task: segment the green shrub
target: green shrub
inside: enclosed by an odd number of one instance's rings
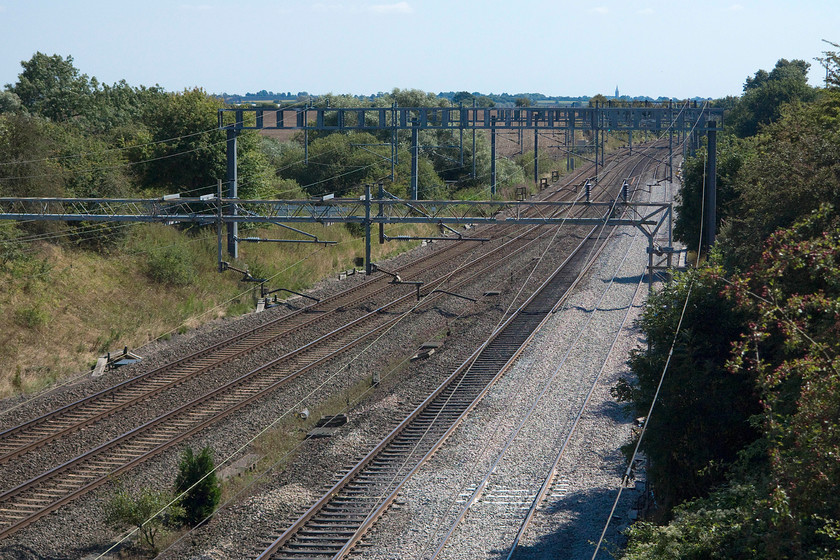
[[[193,283],[197,275],[193,255],[183,246],[173,245],[153,250],[149,254],[146,266],[146,273],[153,281],[174,286],[185,286]]]
[[[365,228],[364,224],[348,222],[344,224],[347,231],[354,237],[363,237],[365,234]]]
[[[46,325],[49,321],[49,313],[37,304],[28,306],[17,309],[14,313],[15,322],[19,325],[26,328],[37,330]]]
[[[21,234],[13,222],[0,223],[0,269],[5,268],[7,264],[23,258],[25,254],[23,250],[24,245],[16,238]]]
[[[162,491],[156,491],[146,488],[136,498],[124,490],[120,490],[105,506],[105,517],[108,524],[117,529],[121,529],[127,526],[137,527],[142,540],[153,552],[157,551],[155,540],[160,530],[165,527],[173,526],[175,520],[183,515],[181,508],[175,505],[169,506],[164,513],[157,514],[172,501],[172,495],[168,492]]]
[[[182,455],[175,483],[175,491],[179,494],[186,491],[180,502],[183,509],[183,521],[190,526],[196,526],[214,512],[221,498],[221,490],[220,483],[214,470],[213,453],[211,447],[205,447],[196,455],[191,448],[187,448]]]

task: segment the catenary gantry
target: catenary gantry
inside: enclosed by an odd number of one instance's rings
[[[409,199],[416,200],[419,196],[418,176],[419,130],[458,130],[461,156],[463,162],[463,131],[473,131],[473,159],[475,155],[475,132],[479,130],[489,131],[491,148],[490,193],[496,195],[496,136],[498,131],[534,129],[534,153],[538,153],[540,132],[564,131],[566,135],[567,166],[573,166],[572,155],[577,151],[576,132],[583,131],[589,134],[594,155],[595,170],[594,177],[597,182],[599,166],[604,164],[603,135],[609,132],[626,132],[632,152],[632,131],[668,134],[668,180],[673,178],[673,137],[692,138],[692,147],[700,134],[708,134],[711,152],[715,150],[716,132],[723,128],[723,110],[688,102],[677,104],[669,102],[666,106],[622,107],[596,104],[591,107],[492,108],[482,107],[381,107],[359,108],[304,107],[288,108],[245,108],[219,109],[217,125],[227,133],[226,151],[227,155],[226,191],[229,198],[238,198],[237,137],[241,130],[300,130],[304,132],[305,161],[308,161],[308,131],[342,132],[359,131],[390,131],[392,181],[397,158],[398,130],[411,130],[411,174]],[[238,255],[238,225],[234,222],[228,226],[228,251],[235,259]],[[716,187],[714,183],[715,172],[711,169],[709,190],[712,197]],[[539,183],[538,162],[535,156],[534,182]],[[712,232],[707,244],[713,243],[713,228],[705,231]],[[711,223],[715,219],[711,207]],[[235,205],[231,212],[238,212]]]

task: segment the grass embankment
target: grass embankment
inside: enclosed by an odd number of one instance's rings
[[[259,285],[240,282],[241,275],[232,271],[218,274],[216,233],[208,228],[194,233],[156,224],[131,226],[122,240],[105,254],[45,243],[29,246],[27,256],[0,264],[0,399],[19,393],[31,393],[89,370],[100,355],[128,346],[132,350],[158,338],[164,339],[219,318],[240,315],[254,309]],[[240,244],[241,259],[232,265],[250,270],[254,277],[269,278],[268,287],[302,291],[322,279],[353,267],[354,259],[364,255],[364,238],[354,237],[342,225],[301,227],[323,240],[338,241],[337,245],[295,244]],[[372,245],[373,261],[411,249],[415,244],[402,242]],[[389,235],[438,235],[434,227],[418,226],[388,226]],[[540,175],[548,178],[553,169],[565,175],[565,159],[541,158]],[[626,138],[609,134],[606,149],[609,153],[626,143]],[[244,236],[285,237],[285,232],[251,230]],[[516,198],[516,186],[500,187],[499,198],[509,200]],[[485,198],[485,190],[472,195],[462,191],[466,198]],[[535,184],[527,182],[529,194],[536,191]],[[588,163],[576,157],[576,168]]]
[[[158,338],[164,338],[222,317],[238,315],[254,309],[259,285],[241,282],[241,275],[232,271],[217,273],[217,249],[215,231],[205,230],[193,234],[159,224],[132,226],[123,240],[108,255],[49,244],[31,245],[27,256],[5,264],[0,271],[0,333],[0,399],[21,392],[30,393],[89,370],[99,355],[128,346],[131,350]],[[301,291],[326,277],[353,267],[354,258],[364,255],[364,238],[352,237],[344,226],[335,225],[327,227],[316,226],[310,230],[323,240],[337,241],[338,245],[294,244],[240,244],[240,262],[230,263],[239,268],[248,267],[255,277],[270,278],[266,286]],[[372,246],[374,261],[406,250],[414,244],[403,242]],[[389,235],[419,233],[422,226],[400,229],[391,225]],[[275,229],[269,232],[249,231],[248,236],[284,237]]]

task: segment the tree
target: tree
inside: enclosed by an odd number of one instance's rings
[[[169,505],[172,501],[172,495],[168,492],[157,492],[145,487],[136,498],[126,491],[121,489],[106,505],[105,510],[106,522],[117,529],[122,529],[127,526],[136,527],[143,541],[153,552],[157,551],[155,539],[163,528],[173,525],[173,520],[183,515],[181,509],[175,505]]]
[[[129,130],[142,126],[144,112],[146,108],[160,101],[166,94],[160,86],[148,87],[141,86],[136,88],[129,85],[124,79],[112,85],[103,84],[93,90],[86,117],[83,124],[87,131],[112,136],[115,129],[124,134],[124,130]]]
[[[211,447],[205,447],[196,455],[191,448],[187,448],[182,455],[175,482],[175,490],[178,494],[187,492],[181,499],[180,503],[183,508],[183,521],[190,526],[195,526],[211,515],[216,508],[221,498],[221,490],[220,483],[214,470],[213,453]]]
[[[515,106],[518,107],[529,107],[531,106],[531,102],[530,98],[526,97],[520,97],[515,100]]]
[[[56,121],[63,121],[84,113],[93,89],[91,80],[74,66],[72,55],[64,58],[59,55],[49,56],[37,51],[30,60],[20,62],[24,69],[15,85],[7,84],[6,88],[19,97],[22,104],[30,111]]]
[[[473,94],[465,91],[462,91],[455,94],[452,99],[453,104],[457,105],[461,104],[465,106],[470,106],[476,98]]]
[[[182,92],[163,95],[144,107],[143,121],[151,133],[150,141],[157,142],[137,149],[133,156],[137,160],[150,160],[140,168],[145,184],[155,186],[159,189],[181,192],[190,191],[196,195],[215,191],[217,180],[225,177],[225,133],[218,129],[217,111],[224,106],[221,100],[210,96],[199,88]]]
[[[597,94],[589,99],[589,107],[595,107],[597,103],[597,105],[601,107],[607,106],[607,101],[608,101],[607,97],[602,94]]]
[[[395,88],[383,98],[389,105],[391,101],[396,102],[397,106],[402,107],[445,107],[450,105],[448,100],[437,96],[436,94],[416,89],[405,89]]]
[[[7,113],[0,116],[0,159],[4,163],[0,168],[0,192],[1,196],[40,197],[64,196],[64,183],[62,170],[59,161],[53,158],[60,148],[59,139],[61,132],[56,125],[36,116],[22,113]]]
[[[762,249],[761,242],[777,229],[789,227],[801,217],[818,208],[822,202],[840,200],[840,111],[840,90],[824,91],[814,103],[788,106],[778,122],[765,128],[764,133],[756,139],[752,148],[744,157],[742,167],[737,176],[737,197],[727,212],[728,216],[721,229],[719,242],[724,249],[726,266],[731,269],[739,268],[743,270],[758,260]]]
[[[0,92],[0,114],[7,113],[15,113],[20,111],[22,107],[20,99],[16,94],[10,91],[5,90]]]
[[[226,133],[218,128],[217,111],[225,107],[222,100],[197,88],[183,92],[160,95],[152,93],[144,104],[143,122],[150,133],[149,144],[132,151],[133,160],[146,162],[140,167],[145,185],[160,191],[189,192],[194,196],[216,192],[217,180],[226,178]],[[239,185],[239,198],[256,198],[270,188],[271,174],[266,160],[259,152],[260,143],[254,131],[243,131],[238,135]]]
[[[780,59],[770,73],[760,69],[753,78],[747,78],[744,87],[744,94],[733,109],[728,119],[737,135],[741,138],[757,134],[761,126],[765,126],[779,119],[784,105],[799,101],[809,101],[814,99],[816,91],[807,84],[807,72],[810,64],[804,61]]]
[[[484,108],[490,108],[495,107],[496,104],[494,100],[487,96],[480,96],[477,100],[477,106]]]
[[[817,59],[826,70],[825,84],[827,88],[840,88],[840,54],[836,51],[824,51],[824,57]],[[837,48],[840,48],[840,44],[835,43],[828,41],[824,41]]]

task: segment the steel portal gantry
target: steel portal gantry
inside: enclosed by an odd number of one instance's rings
[[[702,133],[708,133],[711,152],[715,150],[714,139],[723,126],[723,109],[685,103],[676,105],[670,102],[665,107],[619,107],[596,105],[591,107],[490,108],[482,107],[397,107],[343,108],[317,107],[291,108],[242,108],[222,109],[218,110],[218,127],[227,132],[227,197],[238,197],[237,136],[242,130],[303,130],[307,139],[309,131],[343,132],[354,131],[391,131],[392,147],[392,174],[395,161],[397,130],[411,130],[412,158],[410,190],[412,200],[419,197],[417,165],[419,150],[417,133],[421,130],[459,130],[461,156],[463,160],[463,130],[490,130],[491,159],[490,184],[491,194],[496,195],[496,135],[498,131],[533,129],[536,155],[539,131],[562,131],[574,141],[576,130],[591,133],[593,141],[596,183],[604,158],[604,135],[612,131],[627,132],[631,152],[633,131],[669,133],[668,180],[673,180],[673,134],[681,135],[684,143],[689,133],[693,138]],[[238,258],[237,225],[235,221],[228,224],[228,253]],[[707,246],[714,242],[714,229],[707,229]],[[573,164],[572,150],[567,150],[567,169]],[[538,162],[535,156],[534,181],[538,183]],[[716,177],[712,162],[709,177]],[[228,211],[234,214],[238,211],[234,204]],[[475,140],[473,136],[473,158],[475,158]],[[308,155],[308,138],[304,150]],[[472,172],[475,176],[475,159]]]

